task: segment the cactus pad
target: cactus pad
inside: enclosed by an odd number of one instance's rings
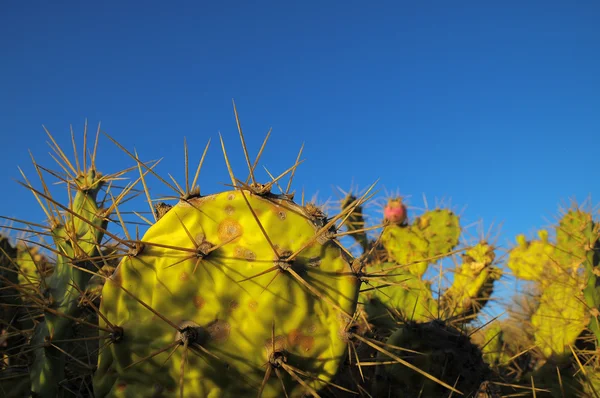
[[[545,229],[538,232],[539,239],[528,242],[524,235],[517,236],[517,246],[511,250],[507,265],[509,269],[513,272],[515,276],[523,280],[540,281],[543,275],[546,274],[555,268],[555,263],[552,261],[554,253],[554,246],[548,242],[548,233]]]
[[[100,311],[113,326],[121,328],[122,336],[101,353],[95,383],[96,396],[151,396],[156,393],[179,395],[180,388],[186,397],[223,396],[253,396],[262,388],[263,397],[284,396],[283,387],[289,396],[299,396],[311,389],[318,390],[333,377],[345,356],[347,344],[345,330],[356,307],[359,282],[352,272],[347,257],[334,240],[321,235],[323,220],[308,217],[304,209],[286,198],[253,194],[247,191],[231,191],[180,202],[166,213],[145,233],[138,251],[123,260],[111,278],[105,283]],[[269,378],[269,366],[278,375]],[[101,326],[110,327],[104,320]]]
[[[395,348],[389,350],[417,367],[428,374],[454,387],[466,396],[473,396],[489,375],[489,367],[483,362],[481,350],[470,341],[468,336],[460,331],[439,321],[434,321],[427,323],[408,323],[394,332],[386,342],[386,346]],[[449,389],[438,382],[416,373],[402,364],[393,364],[378,367],[379,377],[375,392],[378,396],[443,397],[451,395]],[[380,353],[378,356],[381,361],[391,361],[388,357]],[[413,350],[413,352],[402,352],[398,348]]]
[[[408,272],[394,263],[384,263],[370,267],[370,286],[362,289],[361,300],[370,322],[380,326],[391,326],[395,328],[396,320],[425,322],[437,317],[437,302],[433,299],[430,284]],[[397,316],[393,317],[388,311]]]
[[[382,237],[382,242],[390,258],[397,263],[403,265],[409,265],[409,271],[420,278],[425,272],[429,264],[437,261],[437,257],[445,255],[458,245],[460,233],[459,217],[448,209],[436,209],[425,213],[415,219],[411,225],[404,226],[391,224],[385,228]]]
[[[569,346],[574,344],[578,337],[588,324],[588,311],[584,300],[582,296],[581,287],[570,279],[556,280],[545,288],[540,299],[540,305],[531,320],[534,330],[536,344],[547,358],[553,355],[563,355],[570,352]]]
[[[444,306],[448,313],[444,316],[449,317],[454,316],[459,314],[466,317],[478,313],[490,298],[493,291],[494,282],[501,277],[501,270],[492,265],[495,259],[495,255],[494,248],[485,242],[482,242],[467,250],[463,256],[463,264],[455,271],[453,283],[443,296]]]

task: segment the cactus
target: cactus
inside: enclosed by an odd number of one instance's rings
[[[557,281],[544,289],[538,309],[531,320],[534,330],[535,342],[545,357],[558,356],[563,356],[570,353],[570,346],[574,345],[577,339],[588,323],[585,304],[579,287],[570,281]]]
[[[566,212],[560,220],[556,230],[556,245],[549,241],[548,232],[543,230],[538,233],[540,240],[527,242],[522,235],[517,238],[518,246],[511,251],[507,265],[518,278],[534,281],[540,285],[543,291],[538,309],[532,317],[531,322],[534,328],[535,340],[539,348],[546,357],[563,356],[570,353],[569,347],[573,345],[589,323],[589,310],[595,308],[593,298],[589,303],[592,307],[587,308],[583,289],[587,282],[582,277],[582,268],[592,270],[594,265],[594,247],[598,238],[598,231],[593,222],[591,215],[576,207]],[[588,278],[590,283],[594,283],[592,278]],[[592,294],[586,294],[591,298]]]
[[[529,319],[534,342],[541,358],[532,358],[531,372],[526,373],[523,378],[523,383],[529,383],[531,378],[537,386],[547,389],[552,396],[592,396],[598,368],[592,364],[598,361],[594,353],[591,358],[587,350],[578,348],[579,344],[585,344],[587,331],[591,331],[598,339],[594,314],[598,312],[597,307],[595,269],[598,264],[597,250],[599,234],[598,224],[594,222],[592,215],[575,205],[563,214],[555,229],[555,243],[550,242],[548,230],[537,232],[540,239],[528,243],[522,235],[517,237],[517,246],[511,250],[507,265],[517,277],[534,282],[541,292],[537,307]],[[557,370],[561,380],[556,380]]]
[[[284,198],[240,189],[181,201],[150,228],[142,240],[139,252],[124,259],[104,288],[101,312],[107,317],[100,325],[120,331],[122,337],[101,354],[96,379],[96,392],[99,397],[109,393],[126,396],[151,395],[154,390],[176,388],[179,382],[187,395],[207,396],[218,391],[224,395],[250,394],[262,388],[264,396],[281,396],[283,387],[277,378],[270,378],[261,386],[265,371],[264,366],[287,370],[296,368],[315,376],[306,382],[308,391],[321,389],[322,384],[333,377],[346,351],[344,331],[355,309],[358,291],[358,280],[352,276],[348,258],[335,242],[321,235],[326,224],[305,214],[303,208]],[[306,388],[287,375],[283,380],[288,396],[296,396]],[[172,355],[156,352],[171,346],[178,349]],[[166,371],[156,374],[162,363]]]
[[[19,275],[15,260],[17,255],[17,250],[10,243],[9,238],[0,235],[0,301],[4,304],[0,309],[0,329],[3,330],[10,325],[11,321],[17,310],[16,306],[20,301],[19,292],[17,288],[19,281]]]
[[[539,240],[527,241],[524,235],[517,235],[517,241],[518,245],[511,250],[507,265],[516,277],[523,280],[534,281],[544,281],[543,276],[548,276],[547,272],[552,272],[554,275],[555,264],[552,260],[552,256],[554,252],[554,248],[548,241],[548,231],[544,230],[538,231]]]
[[[356,308],[360,283],[351,266],[353,258],[336,240],[339,220],[346,221],[355,209],[364,203],[364,197],[354,200],[348,210],[329,220],[322,212],[294,203],[288,192],[277,195],[271,192],[272,183],[257,184],[240,127],[240,134],[249,168],[251,184],[244,183],[234,177],[222,140],[223,150],[234,190],[203,196],[195,180],[189,185],[186,167],[186,190],[178,190],[179,202],[170,207],[162,205],[156,221],[123,259],[112,276],[103,284],[100,314],[101,337],[110,341],[110,347],[100,354],[94,384],[96,396],[151,396],[159,393],[186,396],[232,396],[236,395],[287,396],[315,395],[331,381],[346,356],[350,325]]]
[[[433,375],[443,375],[444,379],[449,381],[453,386],[443,385],[408,370],[399,363],[378,367],[379,372],[377,382],[374,389],[375,396],[411,396],[438,397],[447,396],[449,390],[456,389],[466,396],[473,396],[488,379],[491,375],[491,371],[483,360],[481,350],[469,340],[469,337],[457,329],[438,321],[434,321],[427,323],[408,323],[399,328],[388,338],[386,345],[393,347],[392,353],[399,357],[403,357],[412,364],[423,371]],[[379,361],[386,361],[386,356],[379,353]]]
[[[84,312],[80,305],[81,293],[85,291],[92,272],[98,268],[92,259],[98,256],[98,248],[108,221],[96,201],[96,197],[104,182],[101,175],[92,167],[79,173],[71,183],[76,192],[70,207],[65,217],[59,216],[53,219],[51,233],[53,237],[57,252],[55,271],[45,282],[46,289],[44,293],[44,320],[36,326],[32,342],[35,347],[35,357],[31,371],[32,392],[42,397],[55,397],[60,391],[59,383],[66,378],[65,368],[68,360],[75,357],[72,353],[74,349],[62,341],[73,339],[77,323],[72,320],[84,316]]]
[[[383,230],[382,243],[391,259],[398,264],[408,264],[409,271],[420,278],[426,271],[429,264],[448,254],[458,243],[460,232],[459,219],[453,212],[443,209],[436,209],[425,213],[415,219],[411,225],[402,225],[390,224]]]
[[[423,278],[429,264],[451,255],[458,242],[460,227],[457,216],[449,210],[439,209],[427,212],[408,224],[405,206],[400,199],[390,199],[384,210],[384,230],[380,241],[370,242],[363,266],[366,286],[360,292],[360,310],[370,326],[359,326],[363,337],[380,343],[377,348],[360,339],[353,342],[359,368],[362,358],[378,358],[375,373],[367,367],[351,377],[366,380],[363,386],[375,396],[408,395],[441,396],[466,389],[470,393],[482,391],[490,373],[479,348],[469,341],[469,337],[450,323],[467,322],[475,316],[492,294],[493,284],[502,274],[495,264],[495,248],[484,240],[464,252],[462,266],[457,268],[452,284],[439,299],[434,298],[430,281]],[[476,377],[455,390],[454,370],[458,371],[465,365],[462,361],[465,355],[473,357],[466,361],[479,364],[464,372]],[[405,358],[397,352],[399,348],[418,351],[413,359]],[[381,256],[371,254],[383,246],[387,253],[387,261],[381,261]],[[454,354],[444,357],[445,364],[438,363],[443,352]],[[387,207],[402,210],[397,212],[389,210],[386,216]],[[453,358],[459,351],[463,358]]]
[[[94,370],[99,342],[97,337],[98,317],[96,306],[89,293],[90,278],[113,259],[105,256],[106,251],[104,238],[111,213],[115,210],[118,203],[126,197],[133,186],[126,187],[106,210],[96,198],[103,189],[109,197],[111,180],[122,176],[122,172],[112,175],[104,176],[96,170],[95,161],[97,137],[92,156],[88,157],[85,147],[82,163],[75,150],[75,161],[71,162],[48,131],[57,161],[63,173],[49,171],[32,160],[42,183],[42,190],[35,189],[23,174],[26,182],[20,183],[32,192],[48,218],[48,227],[29,223],[27,230],[35,235],[52,237],[53,246],[29,240],[26,236],[20,238],[11,259],[14,277],[11,283],[18,289],[23,312],[20,319],[27,323],[22,325],[18,333],[29,341],[11,344],[10,350],[26,353],[18,358],[27,365],[25,369],[10,365],[3,373],[9,375],[7,379],[19,378],[22,388],[28,388],[35,397],[59,397],[89,393],[91,389],[91,376]],[[44,171],[66,184],[69,202],[63,205],[52,197],[43,176]],[[40,252],[40,247],[55,257],[50,261]],[[87,128],[84,134],[84,143],[87,143]],[[23,381],[23,375],[30,377],[28,382]],[[77,149],[73,136],[73,148]]]
[[[493,324],[484,329],[481,333],[482,340],[477,343],[481,348],[484,361],[492,367],[496,368],[507,363],[510,359],[505,350],[504,333],[501,326],[496,321]]]
[[[96,171],[94,159],[70,162],[51,136],[62,173],[52,172],[33,162],[39,175],[49,173],[67,185],[68,204],[53,199],[44,180],[38,190],[27,181],[23,184],[32,191],[48,216],[49,227],[31,224],[26,229],[52,239],[52,244],[22,237],[15,246],[0,238],[0,354],[0,394],[37,397],[220,396],[443,396],[499,396],[494,385],[503,385],[504,394],[549,393],[554,396],[594,396],[598,383],[598,358],[592,347],[600,337],[598,322],[598,226],[589,214],[575,207],[560,219],[552,239],[549,231],[539,231],[539,239],[529,242],[520,235],[506,263],[515,275],[540,291],[537,307],[521,322],[478,323],[482,306],[491,299],[500,271],[497,248],[483,238],[471,246],[459,241],[462,231],[458,216],[448,209],[438,208],[410,218],[402,198],[391,198],[383,208],[383,226],[367,226],[366,205],[372,194],[345,194],[340,215],[329,217],[316,204],[295,203],[289,186],[279,194],[271,192],[281,178],[294,172],[298,163],[266,184],[259,184],[254,173],[259,159],[251,163],[238,119],[238,126],[249,174],[245,182],[235,177],[221,141],[233,189],[218,193],[201,194],[197,181],[203,157],[193,182],[174,186],[177,202],[154,204],[145,179],[155,168],[127,151],[140,175],[115,198],[111,182],[127,171],[105,176]],[[141,234],[130,235],[118,206],[141,180],[155,222],[135,212],[151,225]],[[458,260],[450,282],[435,279],[428,267],[449,258]],[[339,239],[351,235],[363,251],[356,259]],[[369,232],[383,229],[375,239]],[[439,284],[439,292],[432,291],[433,282]]]
[[[494,266],[495,255],[494,247],[483,241],[473,247],[466,250],[462,256],[463,260],[463,264],[455,270],[454,275],[453,283],[444,294],[442,298],[443,307],[445,311],[444,318],[448,318],[460,316],[466,319],[477,314],[490,298],[493,292],[494,282],[500,278],[502,274],[499,268]]]
[[[42,278],[48,277],[53,271],[53,264],[50,263],[46,256],[40,253],[40,246],[37,246],[21,242],[17,242],[17,255],[15,259],[15,262],[19,270],[18,273],[18,281],[21,286],[29,286],[32,288],[38,287],[40,285]]]
[[[401,199],[391,199],[386,206],[393,213],[396,209],[401,208],[401,222],[393,224],[388,220],[391,215],[384,215],[387,223],[381,236],[382,245],[387,252],[390,261],[381,263],[377,259],[369,258],[369,288],[363,290],[362,298],[369,320],[381,326],[390,327],[399,320],[429,321],[437,318],[441,319],[460,318],[464,320],[473,319],[489,299],[493,291],[493,284],[501,275],[501,271],[494,265],[495,257],[494,247],[483,240],[462,254],[463,264],[455,270],[452,284],[440,298],[440,306],[434,298],[431,289],[431,282],[422,278],[429,264],[451,255],[453,249],[457,246],[460,233],[459,218],[449,210],[439,209],[428,211],[416,218],[412,224],[406,224],[406,209]]]
[[[342,201],[341,206],[342,209],[353,208],[355,209],[349,213],[348,218],[345,224],[347,230],[351,232],[351,236],[361,248],[365,252],[369,250],[369,239],[365,230],[366,224],[364,215],[362,205],[356,206],[356,202],[360,199],[351,192],[346,195]]]
[[[429,283],[414,275],[394,263],[373,264],[370,268],[370,287],[362,290],[361,299],[370,322],[381,327],[395,328],[398,321],[412,321],[425,322],[437,317],[438,313],[437,301],[433,297]]]
[[[0,235],[0,370],[0,391],[7,396],[26,396],[30,388],[30,381],[28,375],[25,371],[29,363],[29,358],[27,344],[28,335],[27,331],[33,329],[36,315],[35,306],[35,300],[31,293],[39,290],[40,277],[45,275],[51,265],[44,255],[40,254],[37,247],[29,247],[20,241],[13,247],[10,243],[8,238]]]

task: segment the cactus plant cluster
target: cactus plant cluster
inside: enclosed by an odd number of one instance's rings
[[[507,267],[517,277],[532,282],[539,293],[532,315],[518,320],[526,327],[509,330],[507,321],[484,322],[482,314],[504,272],[497,247],[487,239],[467,242],[458,214],[442,206],[414,215],[401,196],[389,198],[379,221],[371,226],[365,213],[375,194],[373,185],[362,195],[346,194],[338,214],[330,217],[317,204],[295,199],[291,184],[301,155],[289,169],[268,181],[259,181],[255,172],[267,140],[252,160],[234,107],[248,173],[245,179],[234,173],[222,137],[220,143],[231,182],[222,192],[206,193],[200,191],[200,174],[209,145],[205,148],[193,178],[188,177],[188,151],[185,145],[185,183],[169,182],[156,172],[157,162],[147,162],[109,137],[132,161],[132,168],[105,175],[95,168],[99,131],[90,152],[85,131],[82,155],[70,159],[48,132],[60,170],[53,171],[33,161],[42,186],[33,186],[23,173],[23,186],[31,191],[47,216],[46,225],[3,217],[22,226],[8,228],[23,232],[16,243],[4,236],[0,240],[0,393],[12,397],[306,397],[466,396],[471,397],[550,393],[559,396],[592,396],[598,383],[595,349],[600,333],[598,321],[598,225],[589,212],[572,208],[559,220],[554,244],[547,232],[540,232],[540,240],[528,242],[523,236],[509,253]],[[175,191],[174,197],[156,198],[148,187],[150,178],[158,179]],[[134,230],[122,204],[137,207],[137,198],[141,204],[134,212],[146,225],[144,231]],[[66,201],[55,199],[46,180],[53,177],[66,186]],[[349,236],[358,244],[359,252],[341,243]],[[520,334],[533,347],[524,347],[510,333]],[[128,178],[130,183],[118,188],[116,182]],[[285,190],[279,185],[283,178],[290,178]],[[141,210],[149,205],[151,217]]]
[[[509,251],[507,266],[517,278],[527,282],[530,291],[536,292],[533,298],[535,304],[525,316],[515,316],[495,325],[495,344],[494,363],[505,363],[504,372],[517,382],[529,382],[549,396],[558,397],[578,396],[595,397],[600,393],[597,380],[598,368],[597,344],[598,340],[597,326],[598,304],[596,282],[600,250],[600,231],[598,222],[594,220],[592,212],[574,204],[559,219],[553,232],[546,229],[538,231],[538,239],[528,241],[524,235],[517,236],[517,245]],[[514,339],[514,331],[510,331],[511,323],[519,328],[524,336]]]

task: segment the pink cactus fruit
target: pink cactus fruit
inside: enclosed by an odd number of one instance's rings
[[[406,207],[402,202],[402,198],[393,198],[395,199],[390,199],[384,208],[384,220],[390,223],[395,224],[401,224],[405,222],[407,215],[407,211]]]

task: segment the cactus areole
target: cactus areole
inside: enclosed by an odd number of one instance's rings
[[[347,351],[347,327],[356,308],[360,283],[350,269],[351,260],[325,230],[323,219],[314,218],[302,207],[283,196],[235,190],[179,202],[150,227],[142,240],[143,247],[122,260],[114,275],[105,283],[100,311],[104,316],[100,323],[103,328],[119,330],[118,336],[100,356],[94,385],[96,396],[172,396],[207,397],[253,396],[262,391],[262,397],[300,396],[320,390],[334,377]]]

